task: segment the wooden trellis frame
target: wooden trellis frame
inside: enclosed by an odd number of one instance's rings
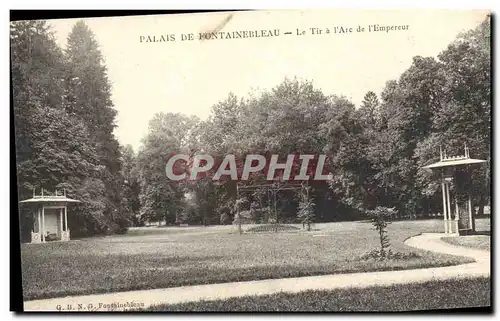
[[[241,182],[236,185],[237,191],[236,199],[238,200],[240,196],[240,192],[263,190],[270,195],[273,202],[274,215],[275,219],[275,232],[277,232],[278,223],[277,200],[277,195],[280,191],[291,190],[299,190],[303,188],[306,183],[307,186],[308,182],[306,181],[300,184],[295,183],[289,184],[284,184],[280,181],[275,181],[277,182],[266,184],[254,185],[250,185],[240,186]],[[239,233],[242,234],[243,233],[241,224],[240,209],[237,205],[238,228]]]

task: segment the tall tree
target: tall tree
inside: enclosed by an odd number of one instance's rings
[[[27,192],[24,185],[40,177],[32,177],[33,173],[25,173],[24,168],[25,163],[34,157],[36,140],[33,136],[40,128],[36,121],[42,116],[43,108],[62,108],[63,80],[64,65],[62,52],[55,42],[53,35],[45,21],[17,21],[11,23],[10,34],[11,58],[12,88],[15,128],[16,162],[18,166],[18,179],[21,184],[20,188],[21,197],[25,196]]]
[[[337,208],[339,213],[338,218],[346,218],[359,215],[364,206],[363,203],[365,193],[363,184],[366,166],[366,160],[363,155],[363,145],[361,140],[363,132],[362,122],[358,119],[356,110],[354,104],[345,98],[332,96],[332,107],[328,112],[325,118],[326,122],[320,127],[325,135],[327,143],[325,145],[324,150],[328,155],[330,159],[330,168],[333,178],[329,183],[331,189],[334,197],[339,205]]]
[[[471,157],[491,160],[491,42],[490,17],[487,17],[477,28],[459,35],[439,56],[446,81],[441,89],[443,93],[441,108],[437,110],[431,123],[432,129],[432,135],[427,139],[420,142],[418,148],[418,157],[420,165],[424,165],[436,158],[440,147],[446,151],[448,155],[457,154],[463,154],[464,144],[467,144],[470,150]],[[491,179],[490,168],[490,163],[473,171],[473,179],[470,187],[480,212],[484,210],[484,206],[489,200],[489,195]],[[436,195],[439,188],[428,171],[420,170],[418,180],[425,194]]]
[[[11,23],[11,46],[14,111],[16,138],[16,156],[19,196],[23,199],[31,196],[32,189],[45,189],[46,193],[65,188],[69,196],[79,199],[83,202],[76,206],[69,224],[73,235],[82,235],[105,231],[107,222],[103,212],[104,196],[102,182],[97,178],[102,170],[97,153],[92,142],[86,125],[77,118],[69,115],[64,109],[64,59],[62,51],[58,48],[45,21],[22,21]],[[22,211],[21,219],[22,231],[29,233],[33,225],[27,212]]]
[[[360,120],[365,128],[374,128],[378,122],[378,111],[380,104],[379,100],[375,92],[369,91],[364,97],[364,98],[359,109],[357,110],[359,115]]]
[[[106,200],[105,212],[110,221],[111,229],[120,229],[129,223],[120,216],[124,215],[121,206],[121,189],[123,182],[121,175],[120,150],[119,145],[113,133],[116,113],[111,98],[111,88],[107,75],[107,71],[97,42],[93,33],[83,21],[78,21],[74,26],[68,37],[66,52],[66,86],[64,106],[70,116],[80,119],[88,128],[92,142],[96,147],[100,163],[104,166],[100,179],[103,180]]]
[[[185,145],[191,130],[198,121],[197,117],[188,117],[181,114],[167,113],[159,113],[154,116],[149,125],[149,131],[147,135],[143,140],[142,146],[138,153],[137,162],[139,173],[139,180],[141,188],[140,197],[141,208],[139,213],[144,220],[163,220],[171,224],[175,223],[177,217],[184,198],[185,187],[182,183],[169,181],[166,175],[165,166],[169,158],[176,153],[186,153]]]
[[[139,175],[136,155],[131,145],[126,145],[125,147],[121,147],[121,164],[122,162],[121,175],[124,178],[122,190],[122,208],[126,215],[136,226],[140,224],[139,220],[140,202],[139,198],[140,192],[140,188]]]
[[[394,206],[390,204],[397,204],[399,214],[405,216],[415,216],[421,209],[422,200],[420,191],[416,182],[416,176],[419,169],[415,155],[415,150],[419,141],[423,140],[430,134],[433,116],[441,107],[445,79],[441,64],[433,58],[425,58],[416,56],[413,60],[413,64],[400,77],[398,81],[388,82],[382,95],[381,115],[386,121],[378,139],[371,149],[371,156],[377,170],[378,186],[386,193],[381,206]]]
[[[382,116],[380,108],[380,102],[377,96],[373,91],[369,91],[365,95],[360,107],[356,111],[355,116],[360,127],[360,131],[356,136],[355,140],[359,151],[363,150],[368,151],[372,148],[372,146],[378,139],[385,122],[385,120]],[[380,195],[376,177],[377,173],[375,169],[375,163],[369,152],[362,152],[355,156],[357,160],[357,166],[355,170],[357,177],[356,185],[358,186],[358,203],[361,210],[372,209],[378,204]]]

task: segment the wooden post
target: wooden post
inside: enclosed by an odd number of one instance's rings
[[[237,186],[237,192],[236,207],[238,222],[238,229],[240,236],[242,233],[242,229],[241,222],[240,211],[239,206],[240,208],[239,197],[239,186],[237,183],[236,188]]]
[[[457,196],[455,194],[454,200],[455,198],[455,220],[456,232],[458,235],[459,231],[459,209]]]
[[[68,231],[68,229],[67,222],[68,224],[67,217],[67,206],[65,206],[64,209],[65,226],[65,231]]]
[[[38,231],[36,231],[40,234],[40,238],[42,233],[41,226],[41,211],[40,207],[37,207],[37,223]]]
[[[61,206],[60,211],[60,235],[59,235],[62,240],[63,228],[63,209]]]
[[[468,175],[469,173],[468,179],[469,183],[468,194],[468,201],[469,213],[469,217],[471,232],[474,233],[475,231],[475,214],[476,214],[475,210],[472,206],[472,202],[471,201],[473,189],[472,188],[472,174],[469,170]],[[467,152],[469,155],[469,150],[467,147]]]
[[[469,223],[469,227],[471,230],[473,232],[475,228],[472,215],[472,208],[471,199],[471,195],[469,192],[468,199],[468,205]]]
[[[276,195],[279,188],[279,182],[278,184],[278,188],[273,188],[274,198],[274,210],[275,224],[275,228],[274,229],[276,233],[278,229],[278,217],[277,204],[277,200]]]
[[[42,204],[42,234],[41,236],[42,242],[45,242],[45,220],[44,211],[44,207]]]
[[[452,233],[451,226],[451,206],[449,186],[449,183],[445,183],[447,201],[448,219],[448,233]]]
[[[444,180],[441,185],[442,189],[442,193],[443,209],[444,220],[445,228],[445,233],[449,233],[448,228],[448,218],[447,214],[446,197],[446,190]]]

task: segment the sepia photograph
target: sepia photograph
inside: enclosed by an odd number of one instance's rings
[[[491,242],[492,191],[491,178],[492,123],[491,32],[492,16],[489,10],[429,9],[299,9],[146,14],[71,18],[11,19],[10,24],[11,113],[14,123],[15,171],[17,203],[11,204],[11,221],[20,234],[11,237],[11,246],[20,248],[19,286],[22,290],[24,311],[91,312],[444,312],[465,309],[492,313]]]

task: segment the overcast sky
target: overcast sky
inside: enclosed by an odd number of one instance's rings
[[[239,96],[247,96],[251,91],[271,88],[279,84],[285,77],[309,79],[326,94],[344,95],[358,105],[367,91],[372,90],[379,94],[388,80],[395,79],[410,66],[414,56],[437,56],[461,32],[474,28],[486,17],[486,11],[428,10],[383,11],[337,10],[329,9],[309,11],[240,12],[233,15],[221,31],[230,31],[280,29],[280,37],[200,41],[180,41],[180,33],[195,33],[214,28],[227,19],[228,13],[100,18],[84,19],[95,34],[105,61],[112,86],[112,98],[118,113],[116,134],[121,144],[131,144],[137,152],[142,137],[146,135],[149,120],[158,112],[179,112],[206,118],[212,105],[226,98],[230,91]],[[329,28],[331,32],[335,26],[352,27],[355,31],[359,24],[367,29],[374,24],[385,26],[408,26],[408,31],[375,32],[311,35],[310,28]],[[76,20],[50,20],[58,44],[64,48],[68,34]],[[166,36],[175,33],[176,41],[151,43],[140,42],[140,36]],[[307,35],[297,36],[297,29],[306,30]],[[284,35],[289,30],[293,35]]]

